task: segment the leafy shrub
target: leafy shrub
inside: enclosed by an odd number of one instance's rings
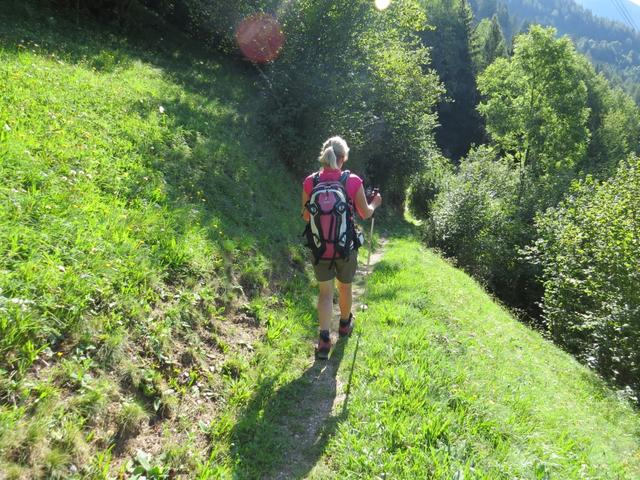
[[[428,243],[439,248],[447,255],[455,257],[460,266],[513,303],[520,304],[525,290],[524,285],[529,275],[528,268],[519,258],[518,249],[525,244],[529,230],[526,223],[527,192],[523,190],[520,171],[505,159],[498,158],[489,147],[478,147],[461,163],[458,174],[448,180],[446,189],[440,192],[434,200],[425,225],[425,232]]]
[[[434,149],[433,130],[436,124],[434,108],[442,90],[435,74],[426,68],[430,61],[427,49],[422,46],[417,33],[426,26],[423,8],[414,0],[397,1],[387,10],[379,13],[369,0],[335,0],[329,1],[307,0],[284,12],[280,18],[286,39],[286,44],[279,59],[264,69],[266,76],[264,118],[271,134],[278,143],[281,157],[297,174],[316,167],[315,159],[322,142],[331,135],[338,134],[345,137],[351,148],[349,168],[367,175],[368,180],[385,189],[387,202],[401,205],[409,178]]]
[[[420,219],[426,219],[431,207],[432,203],[440,191],[446,188],[446,184],[450,179],[453,174],[453,168],[449,160],[441,156],[436,156],[429,160],[426,167],[411,180],[407,194],[407,202],[410,212],[416,217]]]
[[[537,218],[536,225],[538,238],[532,247],[528,249],[529,258],[542,266],[542,276],[545,287],[543,309],[553,337],[573,353],[608,377],[639,392],[640,384],[640,219],[640,160],[634,156],[620,165],[615,176],[601,184],[588,179],[578,184],[560,205]]]

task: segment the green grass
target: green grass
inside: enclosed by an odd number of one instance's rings
[[[513,318],[480,289],[474,281],[413,241],[393,241],[369,283],[368,310],[362,317],[360,350],[352,378],[348,420],[342,423],[326,451],[328,466],[341,478],[353,476],[372,478],[385,475],[391,478],[550,478],[571,479],[575,478],[630,479],[640,476],[640,418],[628,404],[620,400],[589,370]]]
[[[412,240],[393,240],[369,281],[366,301],[369,309],[358,316],[359,327],[350,340],[339,344],[330,361],[339,368],[337,379],[324,394],[309,398],[306,394],[323,368],[307,359],[282,360],[282,369],[270,374],[281,347],[275,342],[269,358],[261,359],[262,373],[254,373],[253,382],[258,386],[252,398],[242,400],[235,422],[229,422],[229,453],[216,458],[218,464],[226,458],[228,470],[211,476],[258,477],[289,469],[295,478],[308,478],[567,479],[634,479],[640,475],[640,417],[626,401],[616,397],[596,375],[521,323],[493,301],[473,280]],[[300,445],[294,436],[296,422],[303,426],[310,413],[323,407],[338,394],[337,408],[319,413],[325,423],[314,445]],[[286,463],[292,458],[299,458],[293,468]],[[304,335],[288,332],[289,340]]]
[[[70,334],[80,337],[96,332],[82,332],[85,327],[106,325],[114,332],[123,327],[123,319],[142,316],[184,282],[194,283],[227,276],[252,294],[264,287],[274,266],[270,243],[280,256],[285,251],[282,240],[293,235],[293,195],[280,185],[290,179],[283,168],[271,163],[275,153],[249,133],[258,129],[245,108],[252,106],[252,81],[226,64],[188,59],[161,67],[122,46],[85,38],[75,39],[82,50],[67,53],[62,42],[47,30],[38,32],[41,44],[29,40],[30,31],[17,30],[21,40],[5,42],[0,53],[4,83],[0,105],[2,129],[2,223],[0,243],[2,308],[8,320],[1,324],[0,356],[6,359],[1,365],[24,373],[45,344],[54,347]],[[118,59],[110,70],[95,69],[96,59],[108,54]],[[200,82],[196,85],[177,82],[172,73],[189,68],[194,72],[187,81]],[[270,210],[277,205],[292,205],[280,221]],[[274,181],[265,181],[264,172],[268,170]],[[211,294],[218,294],[221,286],[216,285]]]
[[[71,475],[73,466],[82,476],[107,471],[122,438],[131,436],[147,423],[173,417],[178,404],[200,394],[194,384],[224,399],[227,392],[202,359],[209,348],[202,336],[219,328],[246,302],[274,294],[301,273],[301,251],[294,242],[300,231],[298,182],[277,160],[275,148],[266,140],[256,113],[261,100],[253,71],[247,66],[210,55],[188,52],[164,41],[164,50],[134,46],[140,44],[82,18],[81,27],[36,4],[18,3],[0,13],[0,229],[0,468],[12,477],[42,475],[50,463],[50,476]],[[60,441],[68,423],[79,426],[83,445]],[[183,358],[195,358],[185,370],[181,364]]]
[[[256,115],[261,100],[253,72],[245,66],[161,42],[164,50],[134,46],[140,43],[83,19],[82,28],[35,4],[14,2],[15,9],[0,12],[0,351],[0,475],[4,478],[105,478],[141,474],[159,478],[259,478],[287,470],[294,478],[582,478],[625,479],[639,476],[638,414],[613,395],[594,375],[498,307],[473,281],[412,241],[393,240],[367,289],[368,311],[359,315],[356,335],[336,347],[328,368],[311,360],[316,333],[315,290],[304,254],[298,246],[299,183],[281,164]],[[310,415],[318,417],[318,437],[311,444],[298,442]],[[328,374],[326,390],[312,390],[320,376]],[[129,444],[142,446],[144,453],[128,452]],[[381,215],[377,229],[391,222]]]

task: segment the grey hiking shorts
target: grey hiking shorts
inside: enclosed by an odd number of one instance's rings
[[[316,280],[320,282],[327,281],[337,278],[342,283],[347,284],[352,283],[356,272],[357,264],[357,250],[354,250],[348,259],[338,258],[335,259],[333,266],[331,266],[332,259],[321,259],[318,264],[313,266]]]

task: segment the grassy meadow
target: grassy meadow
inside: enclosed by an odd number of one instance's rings
[[[368,308],[358,315],[358,328],[350,339],[339,342],[327,367],[311,361],[290,363],[279,375],[279,382],[258,375],[254,382],[263,386],[243,409],[228,438],[230,454],[218,456],[212,464],[219,465],[225,458],[230,466],[223,476],[230,478],[323,478],[544,479],[636,479],[640,474],[640,417],[627,401],[616,396],[595,374],[512,317],[471,278],[407,237],[393,239],[369,280],[364,301]],[[318,412],[324,422],[313,442],[301,444],[299,428]],[[326,368],[335,368],[334,376],[324,391],[312,390]]]

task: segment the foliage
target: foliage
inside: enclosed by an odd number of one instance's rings
[[[474,60],[477,72],[481,72],[498,58],[503,57],[507,57],[507,50],[506,43],[497,15],[493,15],[490,20],[486,18],[482,19],[479,24],[475,27],[474,34],[474,40],[477,44]]]
[[[427,50],[421,46],[416,33],[425,27],[425,18],[418,4],[412,0],[396,1],[384,12],[377,11],[369,1],[335,0],[331,2],[307,0],[284,12],[281,17],[287,45],[279,59],[264,70],[269,83],[265,90],[269,100],[263,114],[273,137],[280,146],[280,157],[298,173],[317,166],[318,147],[332,134],[341,134],[351,146],[350,168],[365,174],[372,183],[386,190],[387,200],[398,205],[402,203],[405,188],[410,176],[433,150],[434,105],[441,91],[435,75],[425,70],[429,60]]]
[[[542,266],[542,277],[545,287],[543,309],[553,337],[584,361],[621,385],[632,388],[637,396],[640,391],[640,235],[640,159],[632,156],[628,162],[621,163],[615,175],[606,181],[599,183],[588,179],[574,186],[571,192],[559,206],[538,216],[536,223],[537,240],[528,251],[529,258]]]
[[[588,89],[588,105],[590,110],[589,129],[592,133],[587,154],[581,163],[576,167],[583,172],[591,174],[599,178],[606,178],[614,173],[618,164],[624,160],[631,153],[640,153],[640,110],[631,98],[619,88],[612,89],[602,75],[596,75],[591,65],[583,58],[584,79]]]
[[[524,209],[527,204],[528,191],[523,192],[522,177],[524,173],[487,147],[481,147],[473,151],[461,162],[458,173],[447,181],[446,188],[440,192],[432,203],[425,229],[427,242],[440,249],[446,254],[456,258],[457,264],[478,278],[512,304],[522,306],[531,301],[531,292],[527,292],[528,267],[519,260],[518,249],[526,244],[530,229],[527,225]]]
[[[235,41],[235,30],[242,20],[257,13],[272,10],[277,3],[271,0],[247,0],[240,2],[229,0],[206,1],[202,0],[181,0],[159,1],[141,0],[145,7],[157,12],[165,18],[168,23],[175,26],[199,41],[206,47],[218,50],[228,54],[232,53],[239,54],[237,45]]]
[[[267,0],[252,0],[240,2],[229,0],[208,1],[202,0],[40,0],[43,4],[51,3],[75,14],[76,23],[91,23],[90,16],[104,23],[112,23],[125,31],[146,34],[153,30],[162,35],[170,35],[175,37],[181,34],[199,41],[204,47],[228,53],[238,53],[234,36],[237,25],[249,15],[264,11],[273,6],[275,2]]]
[[[574,0],[470,0],[478,19],[490,18],[497,13],[502,28],[509,42],[518,32],[526,31],[531,24],[538,24],[555,27],[561,34],[570,36],[576,44],[578,50],[588,57],[615,85],[622,86],[636,101],[640,103],[640,92],[638,88],[638,68],[640,64],[640,33],[623,24],[594,15]]]
[[[567,39],[554,40],[549,29],[544,35],[538,27],[534,27],[531,33],[517,37],[513,59],[501,59],[479,78],[485,98],[479,109],[485,115],[489,131],[493,133],[493,139],[505,152],[526,163],[530,162],[537,176],[546,176],[548,181],[557,183],[553,201],[566,188],[568,179],[577,172],[606,176],[614,171],[617,164],[631,152],[637,151],[640,134],[640,111],[630,98],[618,88],[612,88],[603,75],[599,74],[585,57],[576,54]],[[536,165],[535,157],[546,156],[546,168]],[[570,95],[569,104],[561,99]],[[551,45],[557,49],[555,54]]]
[[[479,149],[461,164],[459,173],[435,199],[425,225],[427,240],[456,258],[460,265],[487,283],[490,288],[511,305],[537,314],[537,305],[543,288],[536,279],[537,267],[520,256],[519,251],[533,240],[535,214],[556,205],[567,191],[572,179],[591,174],[604,178],[614,171],[618,162],[638,148],[638,110],[628,96],[608,84],[585,59],[577,54],[568,39],[555,39],[553,30],[534,26],[529,33],[517,36],[513,58],[498,58],[479,76],[479,86],[484,97],[479,109],[484,116],[493,145],[493,149]]]
[[[479,88],[484,98],[478,108],[486,120],[486,128],[493,142],[507,155],[512,155],[521,166],[531,167],[534,175],[547,178],[549,182],[561,181],[585,155],[589,137],[587,122],[589,111],[586,105],[587,89],[580,75],[576,52],[568,38],[555,40],[555,30],[534,26],[529,33],[516,37],[513,57],[509,59],[499,58],[479,76]]]
[[[416,218],[425,219],[428,215],[431,209],[432,203],[440,192],[447,188],[447,184],[454,172],[450,161],[446,158],[442,156],[435,156],[429,160],[424,168],[412,178],[407,194],[407,204],[410,211]]]
[[[145,452],[141,450],[138,450],[135,459],[135,463],[132,462],[127,465],[127,472],[131,480],[164,480],[170,478],[169,473],[169,469],[160,464],[155,463],[151,457]]]
[[[475,66],[472,58],[476,53],[476,43],[473,37],[472,14],[466,0],[422,0],[428,21],[432,27],[421,33],[422,42],[431,49],[432,65],[446,88],[446,96],[438,105],[438,113],[439,127],[436,131],[436,139],[440,148],[444,155],[456,161],[467,153],[473,144],[479,144],[483,136],[482,122],[476,110],[479,97],[476,85]]]
[[[636,297],[624,297],[625,288],[638,289],[628,277],[637,267],[635,257],[623,257],[612,245],[626,241],[625,222],[633,206],[618,207],[630,185],[610,194],[602,193],[589,182],[576,190],[570,190],[571,182],[587,175],[606,180],[630,153],[637,152],[640,136],[639,111],[629,96],[611,86],[585,59],[576,54],[568,38],[555,39],[554,30],[533,26],[528,33],[516,37],[513,58],[498,58],[479,77],[479,88],[485,97],[479,107],[494,145],[493,150],[479,149],[461,163],[459,171],[431,203],[425,228],[428,241],[456,259],[457,263],[483,281],[506,302],[536,315],[538,302],[544,294],[544,318],[539,323],[548,322],[555,338],[607,376],[637,391],[636,370],[637,331],[633,329]],[[619,174],[604,184],[633,183],[629,177]],[[555,206],[564,197],[563,206],[544,215],[543,211]],[[538,237],[537,248],[522,251]],[[613,270],[622,275],[617,280]]]

